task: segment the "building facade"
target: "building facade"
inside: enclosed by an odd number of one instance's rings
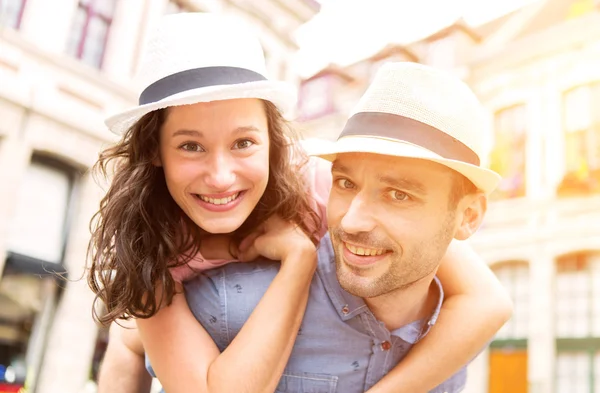
[[[513,317],[499,333],[489,348],[470,365],[467,393],[600,393],[600,9],[595,1],[544,0],[539,1],[474,29],[461,20],[417,42],[398,44],[392,43],[370,58],[346,67],[330,66],[302,83],[299,112],[305,137],[334,139],[342,128],[349,111],[363,92],[377,67],[384,61],[415,61],[450,70],[465,80],[474,89],[489,113],[489,127],[485,130],[488,150],[484,163],[504,176],[499,189],[494,193],[482,228],[471,241],[511,294],[515,307]]]
[[[107,114],[135,105],[137,101],[132,80],[147,35],[162,15],[175,12],[204,11],[230,14],[239,17],[256,29],[264,47],[269,71],[273,77],[293,82],[297,80],[288,61],[297,48],[291,32],[318,12],[318,4],[310,0],[249,2],[241,0],[126,0],[0,0],[0,163],[0,392],[25,384],[29,392],[48,393],[78,393],[91,389],[106,342],[106,329],[99,328],[91,318],[93,296],[84,277],[90,218],[98,208],[103,192],[89,172],[101,149],[116,139],[104,128],[103,119]]]

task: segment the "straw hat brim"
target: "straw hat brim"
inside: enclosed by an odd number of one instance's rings
[[[278,81],[262,80],[237,84],[211,86],[188,90],[168,97],[156,102],[134,107],[109,117],[104,121],[108,128],[115,134],[121,134],[125,132],[141,118],[152,111],[174,106],[197,104],[195,103],[246,98],[257,98],[272,102],[284,115],[290,113],[295,106],[297,94],[295,88],[288,83]]]
[[[386,138],[369,136],[346,136],[334,142],[325,140],[320,143],[316,143],[312,142],[306,145],[306,150],[309,155],[319,157],[329,161],[334,161],[337,155],[343,153],[368,153],[410,158],[423,159],[438,163],[456,171],[464,176],[474,183],[479,189],[487,195],[491,193],[496,187],[500,181],[501,177],[496,173],[488,169],[463,162],[444,158],[429,150],[413,144],[396,140]]]

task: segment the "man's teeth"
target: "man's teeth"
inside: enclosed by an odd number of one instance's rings
[[[238,197],[240,193],[239,192],[226,198],[212,198],[206,197],[202,195],[199,195],[200,199],[204,201],[205,202],[210,203],[216,205],[223,205],[228,203],[234,200]]]
[[[376,256],[381,255],[387,251],[384,249],[372,249],[356,247],[349,244],[345,243],[346,247],[348,248],[350,252],[357,255],[366,256]]]

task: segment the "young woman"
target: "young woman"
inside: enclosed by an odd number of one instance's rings
[[[283,83],[266,80],[260,43],[238,24],[211,14],[179,14],[165,18],[149,45],[142,73],[144,86],[138,107],[106,120],[111,131],[124,134],[117,144],[103,152],[96,167],[102,172],[115,171],[112,183],[97,215],[90,246],[92,263],[89,284],[109,311],[98,319],[106,323],[125,317],[135,317],[146,352],[160,381],[168,392],[274,392],[291,351],[306,306],[309,285],[316,267],[316,244],[325,231],[324,209],[331,180],[327,165],[316,160],[309,163],[280,112],[294,104],[294,97]],[[438,273],[448,295],[437,327],[414,348],[406,359],[371,390],[381,392],[426,391],[438,385],[472,359],[507,319],[511,308],[502,289],[480,260],[465,244],[452,245]],[[250,260],[258,254],[281,263],[281,269],[242,330],[222,353],[188,309],[181,282],[199,272],[237,260]]]

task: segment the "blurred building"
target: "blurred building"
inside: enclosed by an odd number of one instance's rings
[[[46,393],[81,393],[95,376],[105,343],[106,331],[95,325],[91,317],[92,295],[83,276],[91,215],[97,210],[102,193],[88,172],[102,147],[114,140],[101,122],[107,114],[136,104],[137,100],[131,80],[148,32],[162,15],[175,12],[198,11],[222,12],[238,16],[255,28],[264,47],[269,70],[274,78],[297,81],[287,61],[298,48],[291,37],[291,32],[318,12],[318,4],[312,0],[266,0],[262,1],[226,0],[169,1],[165,0],[0,0],[0,390],[7,389],[6,382],[27,383],[31,392]],[[58,273],[69,281],[56,278]]]
[[[305,136],[332,139],[339,133],[352,106],[364,91],[376,69],[386,61],[415,61],[451,70],[469,83],[489,111],[489,128],[485,130],[489,154],[485,159],[487,165],[500,173],[504,179],[492,199],[484,225],[472,242],[510,292],[515,304],[514,317],[499,333],[489,349],[471,365],[467,391],[471,393],[600,393],[600,6],[593,0],[547,0],[536,2],[481,26],[471,27],[461,20],[416,42],[390,44],[371,57],[346,67],[331,65],[302,83],[299,109]]]

